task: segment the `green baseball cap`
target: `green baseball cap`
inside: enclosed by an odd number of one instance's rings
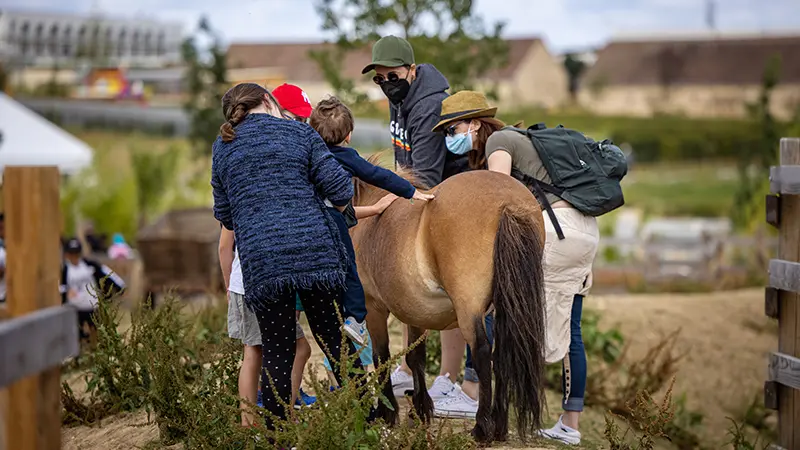
[[[374,70],[375,66],[396,67],[415,64],[414,52],[412,47],[408,41],[402,38],[391,35],[382,38],[375,43],[372,48],[372,62],[362,70],[362,75]]]

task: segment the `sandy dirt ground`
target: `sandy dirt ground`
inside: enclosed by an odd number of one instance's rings
[[[765,317],[763,310],[763,289],[690,295],[682,294],[595,296],[586,299],[585,307],[602,312],[603,327],[620,326],[632,357],[643,354],[664,335],[681,328],[677,346],[684,357],[680,363],[675,390],[676,394],[686,393],[688,408],[702,412],[704,416],[704,436],[711,441],[724,442],[728,423],[726,417],[740,413],[755,396],[759,395],[766,373],[767,353],[777,348],[777,325]],[[140,448],[158,437],[155,425],[148,425],[145,413],[135,413],[107,419],[99,428],[77,427],[63,429],[63,448],[73,450],[124,450]],[[603,411],[588,410],[584,415],[581,426],[587,440],[593,448],[602,443]],[[548,425],[558,418],[558,395],[554,393],[549,398]],[[393,352],[399,349],[401,328],[393,326]],[[319,368],[319,349],[315,347],[313,366]],[[514,445],[499,448],[527,448]],[[69,382],[79,384],[80,380],[76,378]]]

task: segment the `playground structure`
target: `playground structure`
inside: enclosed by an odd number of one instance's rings
[[[220,227],[210,208],[194,208],[170,211],[162,216],[158,220],[142,229],[137,236],[137,244],[144,268],[144,292],[156,294],[171,290],[183,294],[214,293],[224,291],[224,284],[220,270],[218,251]]]

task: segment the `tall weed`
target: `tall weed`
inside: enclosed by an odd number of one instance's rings
[[[675,378],[673,377],[661,402],[655,402],[647,391],[639,391],[633,400],[627,403],[626,408],[628,412],[626,419],[630,421],[630,425],[623,434],[619,425],[613,416],[621,417],[613,413],[605,417],[606,425],[604,435],[612,450],[652,450],[659,439],[669,438],[667,430],[674,417],[674,408],[672,404],[672,392]]]

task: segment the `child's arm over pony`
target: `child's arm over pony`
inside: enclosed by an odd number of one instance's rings
[[[427,201],[433,199],[433,195],[423,193],[418,191],[410,182],[391,171],[382,167],[374,165],[360,156],[356,150],[350,147],[334,146],[330,149],[339,163],[348,170],[356,177],[367,183],[385,190],[400,197]]]
[[[410,199],[429,200],[434,199],[432,195],[418,192],[411,183],[389,170],[372,164],[360,156],[356,150],[349,147],[354,127],[354,118],[350,109],[335,97],[330,97],[319,102],[309,118],[310,125],[322,138],[341,166],[353,176],[358,178],[367,183],[385,190],[398,196]]]
[[[360,220],[376,215],[381,215],[398,197],[399,196],[389,193],[373,205],[367,206],[360,206],[354,207],[356,218]]]

